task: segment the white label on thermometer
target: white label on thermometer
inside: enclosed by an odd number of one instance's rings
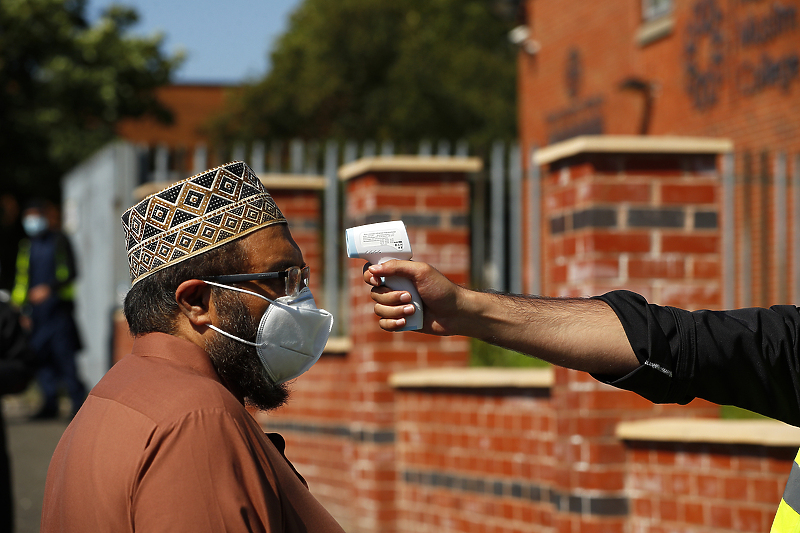
[[[402,240],[396,240],[397,231],[380,231],[378,232],[365,232],[361,234],[361,245],[364,246],[376,245],[383,246],[393,246],[399,250],[403,250],[403,244]]]

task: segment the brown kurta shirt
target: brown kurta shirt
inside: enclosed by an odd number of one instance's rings
[[[132,353],[117,363],[95,387],[61,439],[51,461],[46,482],[41,531],[186,532],[340,532],[344,531],[314,497],[242,404],[221,383],[206,353],[194,344],[166,334],[149,334],[135,340]]]

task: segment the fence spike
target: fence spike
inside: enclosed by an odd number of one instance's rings
[[[491,224],[490,265],[491,287],[501,291],[507,291],[506,274],[506,262],[505,258],[506,246],[505,217],[506,194],[505,187],[505,167],[504,163],[505,145],[504,141],[495,141],[492,146],[491,157],[491,172],[490,176],[491,186]]]
[[[305,144],[303,140],[299,139],[295,139],[291,141],[290,148],[290,172],[293,174],[299,174],[303,173]]]
[[[242,141],[237,141],[234,146],[232,156],[232,160],[239,161],[245,161],[246,157],[246,152],[245,145]]]
[[[432,155],[432,145],[431,141],[427,140],[420,140],[419,146],[418,155],[421,156],[427,157]]]
[[[265,171],[265,146],[263,141],[258,140],[253,142],[251,149],[250,165],[256,174],[262,175]]]
[[[510,148],[508,154],[508,175],[509,179],[508,206],[509,215],[508,220],[509,243],[508,252],[509,269],[508,290],[514,293],[519,294],[523,292],[522,274],[523,266],[523,250],[524,246],[523,237],[522,209],[523,205],[521,151],[518,143],[513,143]]]
[[[280,173],[282,170],[282,163],[283,141],[272,141],[270,145],[270,162],[269,169],[271,173]]]

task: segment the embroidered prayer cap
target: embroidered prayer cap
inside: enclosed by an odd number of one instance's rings
[[[132,284],[159,270],[227,243],[270,225],[287,221],[255,173],[242,161],[234,161],[185,179],[147,197],[126,211],[121,217],[124,234]]]

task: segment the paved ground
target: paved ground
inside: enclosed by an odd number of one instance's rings
[[[39,528],[45,479],[50,458],[68,422],[66,417],[51,421],[29,421],[28,417],[34,410],[30,396],[4,398],[2,404],[6,425],[8,444],[8,450],[11,459],[15,501],[15,533],[39,533]]]

